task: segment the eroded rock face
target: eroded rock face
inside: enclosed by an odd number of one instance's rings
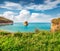
[[[4,17],[0,17],[0,25],[4,25],[13,24],[13,21],[5,18]]]
[[[54,19],[50,22],[52,22],[51,25],[51,32],[60,31],[60,18],[56,18],[58,19]]]

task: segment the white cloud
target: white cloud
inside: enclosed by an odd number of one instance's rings
[[[4,8],[12,10],[21,10],[22,8],[22,6],[20,4],[12,2],[4,2],[4,4],[1,4],[0,8]]]
[[[27,10],[21,10],[19,14],[20,15],[15,16],[16,13],[15,13],[11,11],[7,11],[2,14],[0,14],[0,16],[2,16],[6,18],[14,21],[15,22],[23,22],[29,19],[30,15],[30,12]]]
[[[43,13],[35,13],[29,14],[31,13],[27,10],[23,10],[18,14],[20,15],[15,16],[15,22],[23,22],[27,20],[27,21],[32,22],[51,22],[49,21],[53,18],[49,15],[47,15]]]
[[[30,12],[26,10],[22,10],[19,14],[20,15],[15,16],[15,21],[18,22],[23,22],[29,19],[30,15]]]
[[[52,18],[51,16],[43,13],[35,13],[29,14],[31,13],[27,10],[22,10],[19,15],[15,16],[15,22],[23,22],[27,20],[29,22],[50,22]]]
[[[2,14],[0,14],[0,16],[2,16],[8,19],[13,20],[15,18],[13,18],[15,13],[10,11],[7,11]]]
[[[27,9],[40,10],[46,10],[53,9],[58,7],[60,6],[56,6],[60,3],[60,0],[56,0],[52,2],[50,1],[52,0],[45,0],[44,3],[45,4],[41,4],[35,5],[37,4],[32,3],[22,6],[22,4],[20,3],[8,2],[4,2],[4,4],[2,4],[1,3],[0,8],[4,8],[12,10],[20,10]]]
[[[1,17],[3,15],[1,14],[0,14]]]
[[[50,15],[47,15],[43,13],[32,13],[31,17],[29,21],[32,22],[50,22],[52,18]]]
[[[50,3],[52,1],[50,0],[45,0],[45,3]]]
[[[49,0],[47,0],[43,3],[45,4],[41,4],[37,5],[33,3],[32,3],[25,7],[28,9],[40,10],[46,10],[53,9],[59,6],[57,6],[60,2],[60,0],[57,0],[52,2]]]
[[[14,14],[13,12],[7,11],[8,12],[4,12],[3,16],[6,18],[7,18],[11,20],[13,20]]]
[[[15,16],[16,13],[9,11],[5,12],[2,14],[0,14],[0,16],[4,16],[6,18],[13,20],[15,22],[23,22],[27,20],[27,21],[32,22],[52,22],[50,21],[54,18],[58,18],[57,17],[53,17],[50,15],[49,15],[42,13],[34,13],[30,14],[30,11],[26,10],[21,10],[23,11],[20,11],[19,15]],[[60,14],[57,14],[58,17]]]
[[[60,17],[60,13],[56,15],[58,16],[56,17]]]

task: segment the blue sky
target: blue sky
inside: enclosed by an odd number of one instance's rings
[[[52,19],[60,17],[60,0],[0,0],[0,16],[2,16],[9,19],[13,20],[15,22],[23,22],[27,20],[27,21],[32,22],[51,22]]]

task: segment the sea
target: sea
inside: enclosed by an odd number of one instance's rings
[[[22,23],[13,23],[15,24],[9,25],[0,26],[0,30],[11,32],[33,32],[37,29],[41,30],[45,30],[49,31],[51,27],[51,23],[29,23],[28,26],[24,26],[24,24]]]

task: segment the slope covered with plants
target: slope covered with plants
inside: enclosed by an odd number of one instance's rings
[[[13,33],[0,31],[0,51],[60,51],[60,32],[54,32],[54,33],[46,31],[40,31],[32,33],[20,33],[22,32]]]

